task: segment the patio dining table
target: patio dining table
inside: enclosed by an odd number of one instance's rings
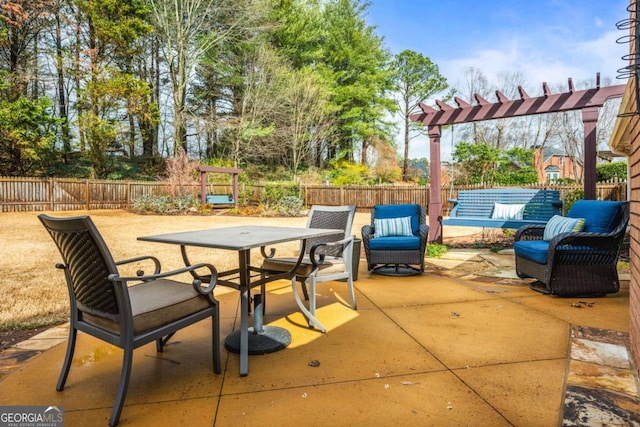
[[[181,232],[138,237],[138,240],[145,241],[180,245],[183,259],[186,265],[190,264],[186,250],[188,246],[238,251],[238,268],[219,272],[217,283],[240,291],[241,309],[241,322],[240,329],[233,332],[225,338],[225,347],[230,351],[240,354],[240,376],[248,375],[248,354],[264,354],[285,348],[291,341],[290,333],[286,329],[274,326],[262,325],[262,299],[260,294],[254,295],[254,324],[252,329],[248,324],[249,315],[250,289],[275,280],[284,279],[292,279],[303,258],[307,240],[313,238],[334,234],[343,230],[293,227],[260,226],[248,225]],[[277,244],[298,240],[302,242],[297,262],[290,271],[279,274],[272,274],[265,276],[260,268],[251,265],[250,250],[259,247],[263,257],[271,257],[275,255],[275,248],[271,248],[267,254],[267,248]]]

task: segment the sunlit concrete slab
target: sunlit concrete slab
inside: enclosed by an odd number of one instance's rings
[[[561,402],[558,397],[562,395],[564,385],[566,365],[566,359],[562,357],[557,359],[488,366],[456,370],[455,374],[478,393],[482,398],[495,408],[514,426],[544,427],[558,425]]]
[[[599,298],[560,297],[538,294],[533,297],[517,298],[513,301],[523,305],[563,320],[571,324],[627,332],[629,331],[629,294],[627,282],[622,282],[620,292]]]
[[[571,402],[579,402],[575,388],[601,387],[599,396],[625,394],[625,399],[616,399],[628,413],[638,407],[633,391],[628,369],[616,360],[612,371],[603,360],[588,359],[606,344],[576,349],[576,325],[609,330],[612,336],[624,335],[629,329],[628,282],[619,293],[600,298],[558,298],[531,291],[528,281],[509,276],[511,255],[464,250],[451,256],[458,263],[448,269],[444,261],[434,260],[425,273],[407,277],[391,277],[367,272],[362,262],[355,286],[358,310],[350,309],[345,282],[331,282],[318,285],[318,317],[327,327],[328,333],[309,328],[293,297],[290,282],[283,280],[267,285],[265,324],[284,328],[291,333],[291,343],[284,349],[270,354],[249,356],[249,376],[239,377],[239,356],[222,348],[222,375],[213,374],[211,363],[210,322],[205,320],[178,332],[160,355],[152,344],[136,350],[131,382],[121,418],[122,426],[187,425],[191,426],[374,425],[439,425],[544,426],[561,424]],[[64,392],[54,391],[64,355],[67,330],[64,326],[35,342],[25,342],[0,357],[0,405],[57,405],[65,407],[65,426],[108,425],[122,362],[122,350],[80,333],[74,361]],[[220,341],[239,326],[239,292],[221,287],[215,292],[220,303]],[[580,351],[580,361],[598,365],[597,369],[571,359]],[[568,378],[572,381],[570,398],[565,396]],[[612,377],[618,389],[605,390]],[[599,407],[598,418],[610,408]]]
[[[67,345],[58,345],[36,357],[16,373],[8,376],[2,383],[4,390],[12,390],[11,393],[0,393],[0,405],[32,404],[45,405],[63,405],[67,411],[111,407],[117,390],[122,361],[122,350],[84,334],[79,334],[72,366],[63,392],[56,392],[55,388]],[[154,343],[135,350],[131,379],[126,400],[127,405],[142,404],[165,400],[175,400],[217,395],[223,380],[222,376],[214,374],[211,357],[210,321],[202,321],[177,333],[166,347],[164,353],[156,353]],[[223,363],[226,363],[226,352],[222,352]]]
[[[324,334],[282,321],[269,324],[286,327],[292,334],[292,343],[285,349],[279,352],[249,357],[249,375],[245,378],[231,375],[224,381],[223,394],[268,390],[277,385],[284,387],[295,387],[344,382],[375,378],[379,376],[402,375],[420,372],[430,372],[443,370],[444,366],[428,353],[424,351],[423,347],[384,314],[377,310],[360,310],[350,313],[341,313],[348,321],[331,326],[328,333]],[[233,354],[229,358],[229,369],[233,372],[238,364],[238,356]],[[337,317],[341,316],[340,311],[333,312]]]
[[[510,425],[500,414],[451,372],[436,372],[376,377],[355,381],[287,388],[260,393],[238,394],[226,394],[221,397],[216,426],[241,426],[326,425],[336,426],[375,425],[456,426],[467,425],[506,426]]]
[[[537,360],[564,358],[567,353],[569,337],[569,324],[540,312],[500,298],[478,301],[464,301],[453,303],[426,305],[401,308],[389,308],[384,311],[421,343],[432,354],[449,368],[453,369]]]
[[[429,273],[424,273],[420,275],[392,279],[383,275],[371,274],[358,281],[356,287],[362,292],[378,307],[382,308],[389,307],[444,303],[461,301],[491,299],[491,295],[481,293],[469,288],[458,285],[457,279],[444,277],[440,275]]]

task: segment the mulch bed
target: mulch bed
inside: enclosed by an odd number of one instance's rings
[[[487,248],[492,249],[496,252],[503,249],[513,248],[514,238],[513,234],[507,234],[502,230],[491,230],[489,231],[482,232],[475,234],[456,237],[448,237],[445,235],[443,239],[443,243],[450,248]]]

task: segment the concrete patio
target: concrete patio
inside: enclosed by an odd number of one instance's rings
[[[120,425],[147,426],[169,425],[210,426],[354,425],[521,426],[586,425],[640,425],[640,410],[636,380],[627,349],[629,322],[628,277],[623,277],[621,292],[598,299],[555,298],[537,293],[528,288],[529,282],[515,278],[512,253],[495,254],[487,250],[463,249],[452,250],[440,259],[429,259],[425,274],[402,278],[369,274],[361,261],[357,289],[358,311],[347,308],[346,286],[336,281],[319,286],[318,317],[330,329],[325,335],[308,328],[294,301],[288,281],[275,282],[270,286],[265,323],[288,328],[293,342],[283,351],[249,357],[249,376],[239,377],[239,356],[223,350],[223,374],[215,375],[211,369],[209,334],[210,322],[204,321],[177,333],[161,355],[152,344],[137,350],[131,381]],[[118,381],[122,351],[81,333],[65,391],[54,391],[65,349],[66,328],[55,328],[0,354],[0,405],[51,405],[64,407],[65,426],[107,425]],[[221,340],[239,325],[239,293],[221,289]]]

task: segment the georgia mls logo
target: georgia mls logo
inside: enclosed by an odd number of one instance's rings
[[[52,427],[63,426],[64,422],[63,408],[56,406],[16,406],[8,407],[0,407],[0,427]]]
[[[63,412],[56,406],[49,406],[44,412],[45,414],[51,411],[55,411],[56,413],[60,414]]]

